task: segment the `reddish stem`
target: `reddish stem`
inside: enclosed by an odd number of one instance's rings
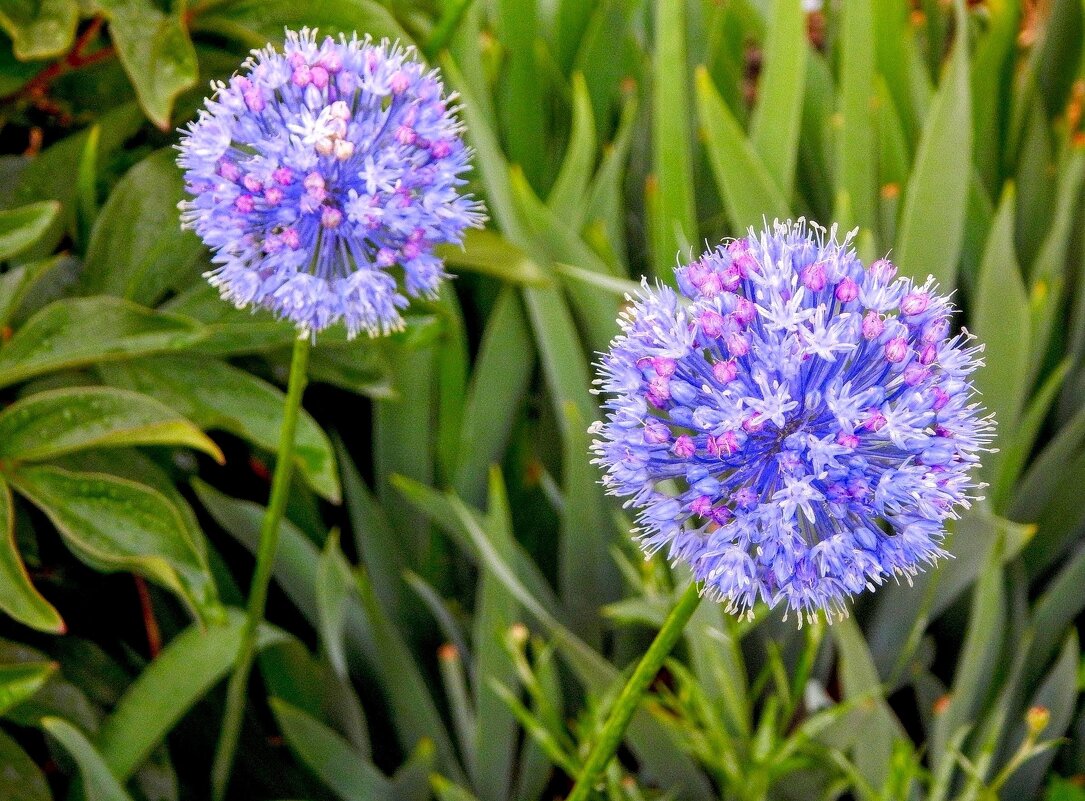
[[[78,37],[65,57],[46,66],[19,90],[2,100],[8,100],[24,97],[30,98],[36,103],[47,102],[45,94],[52,81],[62,75],[74,70],[94,64],[112,57],[115,53],[115,48],[111,44],[88,54],[85,50],[97,37],[104,22],[104,18],[94,18]]]
[[[152,659],[156,658],[161,651],[162,643],[161,634],[154,613],[152,601],[147,583],[143,577],[137,575],[133,577],[139,598],[148,644],[148,649]]]

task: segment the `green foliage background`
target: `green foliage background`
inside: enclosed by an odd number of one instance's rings
[[[0,0],[0,393],[0,799],[172,800],[205,798],[226,673],[238,648],[243,603],[279,424],[292,328],[227,306],[201,279],[208,253],[178,226],[174,128],[193,115],[211,79],[228,77],[249,50],[302,25],[413,41],[459,93],[491,226],[444,255],[457,278],[436,303],[414,304],[404,333],[371,342],[329,332],[315,347],[293,489],[231,797],[238,799],[525,801],[563,797],[630,663],[643,649],[687,578],[636,553],[625,512],[604,498],[589,460],[587,426],[597,415],[590,360],[612,337],[624,296],[644,274],[667,280],[678,255],[776,217],[798,216],[857,229],[864,259],[890,254],[904,272],[955,287],[963,322],[988,345],[979,385],[999,420],[998,451],[984,466],[990,496],[954,527],[950,559],[909,586],[890,585],[860,600],[849,620],[799,629],[767,612],[742,622],[705,603],[636,719],[599,795],[607,799],[1081,800],[1085,755],[1079,627],[1085,602],[1085,373],[1082,0],[836,0],[807,11],[795,0]]]

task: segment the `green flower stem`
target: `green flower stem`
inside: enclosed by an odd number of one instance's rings
[[[294,344],[284,413],[269,502],[262,523],[255,570],[252,580],[247,608],[247,615],[238,654],[228,686],[222,727],[215,755],[211,777],[213,801],[222,801],[226,793],[243,721],[248,680],[255,656],[258,627],[262,621],[278,546],[280,524],[288,498],[293,470],[296,432],[303,392],[307,382],[307,370],[311,345],[310,337],[306,335],[297,339]]]
[[[691,583],[671,612],[619,695],[602,730],[585,763],[567,801],[587,801],[599,776],[604,770],[617,749],[642,697],[680,636],[700,602],[700,595],[696,582]]]

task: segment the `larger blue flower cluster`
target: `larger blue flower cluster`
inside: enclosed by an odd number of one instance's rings
[[[950,336],[951,306],[930,280],[921,285],[896,275],[895,266],[882,259],[865,268],[845,239],[799,220],[727,244],[676,270],[681,296],[667,287],[647,288],[622,317],[622,330],[600,364],[607,420],[594,426],[596,462],[605,468],[605,485],[639,511],[641,546],[650,554],[666,546],[672,559],[687,562],[707,592],[740,613],[760,601],[797,611],[800,623],[823,609],[829,618],[846,613],[846,599],[893,576],[909,577],[944,555],[945,522],[973,500],[979,485],[970,477],[991,437],[993,422],[975,402],[970,375],[981,362],[967,332]]]
[[[401,267],[408,294],[433,296],[446,273],[433,248],[440,243],[461,243],[465,229],[482,223],[481,205],[461,191],[470,155],[438,73],[413,60],[410,52],[390,43],[326,38],[318,45],[315,31],[287,32],[283,53],[269,47],[254,52],[230,82],[215,84],[215,93],[182,137],[179,160],[191,199],[181,202],[183,223],[196,231],[214,253],[210,282],[239,307],[264,306],[313,334],[342,319],[350,335],[386,333],[403,325],[400,310],[408,304],[391,269]]]

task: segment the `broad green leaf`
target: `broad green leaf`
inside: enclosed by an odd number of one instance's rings
[[[52,801],[48,783],[42,771],[34,761],[15,740],[0,730],[0,764],[3,768],[0,772],[0,797],[10,801]]]
[[[1049,117],[1053,118],[1063,112],[1075,78],[1079,76],[1085,26],[1082,4],[1076,0],[1055,0],[1050,5],[1043,32],[1043,41],[1034,51],[1037,86],[1041,94]]]
[[[192,706],[226,676],[235,663],[244,625],[244,616],[239,610],[230,610],[223,624],[205,627],[193,625],[178,634],[142,672],[128,688],[104,721],[96,739],[102,757],[114,775],[122,779],[131,777]],[[259,630],[257,647],[261,649],[287,640],[283,632],[265,625]]]
[[[506,281],[538,286],[548,286],[551,282],[544,270],[519,249],[493,231],[485,230],[471,230],[466,233],[463,247],[443,246],[436,251],[450,266],[471,270]]]
[[[72,44],[79,16],[79,0],[9,0],[0,6],[0,26],[12,39],[16,58],[24,61],[48,59],[63,55]]]
[[[271,698],[269,702],[278,724],[288,745],[302,763],[306,766],[343,801],[393,801],[392,788],[388,779],[369,761],[332,730],[301,710],[278,698]]]
[[[929,274],[934,276],[945,292],[951,290],[957,283],[957,265],[963,238],[971,165],[972,136],[967,41],[962,33],[958,38],[937,94],[927,115],[907,188],[897,236],[896,259],[903,274],[922,280]]]
[[[7,476],[15,489],[37,506],[48,516],[69,547],[81,560],[101,571],[131,571],[145,576],[175,592],[200,616],[217,606],[216,588],[197,545],[192,542],[184,519],[175,505],[159,492],[143,484],[99,473],[79,473],[48,466],[25,466]]]
[[[17,331],[12,339],[0,348],[0,387],[53,371],[192,347],[206,336],[196,323],[181,317],[155,312],[123,300],[105,297],[59,300],[42,309]]]
[[[18,550],[14,526],[14,513],[10,486],[0,477],[0,523],[3,527],[3,540],[0,544],[0,609],[16,620],[35,629],[60,634],[67,629],[58,611],[41,595],[33,585]]]
[[[1029,347],[1029,303],[1022,275],[1016,260],[1013,234],[1014,214],[1014,195],[1012,184],[1007,184],[984,251],[973,308],[972,327],[980,342],[984,343],[984,364],[977,372],[975,379],[986,408],[996,416],[1000,443],[1013,437],[1027,394]],[[989,479],[997,475],[1002,455],[995,452],[984,459],[983,474]]]
[[[33,696],[57,670],[58,664],[54,662],[22,662],[14,664],[0,664],[0,715]]]
[[[176,203],[182,198],[182,179],[176,164],[176,149],[165,148],[142,160],[129,170],[113,190],[95,221],[87,248],[82,280],[87,294],[114,295],[150,305],[159,300],[164,291],[181,289],[201,272],[203,249],[195,234],[181,230]]]
[[[838,221],[848,220],[869,231],[877,230],[875,142],[874,118],[871,111],[875,95],[874,72],[874,2],[870,0],[845,0],[842,8],[843,16],[840,38],[840,127],[836,141],[836,206],[834,214]],[[844,214],[840,207],[843,202],[851,214]]]
[[[41,201],[14,209],[0,211],[0,261],[4,261],[20,253],[36,243],[56,220],[60,211],[60,204],[55,201]]]
[[[149,395],[205,429],[219,429],[236,435],[272,453],[277,450],[285,397],[282,391],[247,372],[215,359],[189,355],[134,360],[110,365],[98,370],[108,383]],[[331,443],[313,417],[303,410],[298,422],[295,449],[295,463],[305,481],[323,497],[334,503],[340,500],[340,489]]]
[[[714,86],[706,68],[700,66],[696,73],[696,96],[699,122],[702,136],[717,185],[735,234],[743,234],[751,226],[760,228],[764,220],[787,219],[789,215],[788,203],[772,179],[768,171]]]
[[[195,85],[198,74],[196,53],[180,13],[165,13],[151,0],[96,0],[110,23],[109,30],[120,60],[133,84],[140,104],[149,119],[162,130],[168,130],[176,96]]]
[[[132,801],[117,778],[112,774],[102,757],[83,733],[67,721],[56,717],[46,717],[41,720],[42,727],[61,744],[64,748],[76,761],[83,779],[83,790],[87,801]]]
[[[1003,125],[1009,90],[1013,86],[1014,47],[1019,28],[1020,0],[994,0],[988,3],[985,10],[989,21],[986,33],[978,43],[971,71],[972,112],[975,135],[974,149],[976,166],[989,193],[996,193],[1002,158],[1001,148],[1005,143]]]
[[[140,445],[175,445],[201,450],[222,463],[224,458],[218,446],[189,421],[155,399],[135,392],[105,387],[74,387],[40,392],[17,401],[0,412],[0,459],[18,462],[46,460],[77,451],[94,448]]]
[[[658,194],[658,207],[651,236],[656,274],[665,281],[672,282],[675,258],[698,238],[690,147],[688,80],[686,49],[686,3],[654,0],[654,19],[656,38],[653,58],[652,127],[652,167]]]
[[[572,81],[573,101],[572,127],[563,162],[545,203],[559,220],[576,220],[585,203],[585,197],[595,160],[596,138],[593,112],[586,82],[583,73],[574,73]],[[573,231],[581,226],[573,224]]]
[[[779,187],[782,197],[786,200],[791,197],[796,167],[806,70],[807,48],[806,19],[801,4],[791,0],[774,0],[764,55],[764,67],[759,79],[758,98],[750,125],[750,139],[766,168],[775,186]]]

